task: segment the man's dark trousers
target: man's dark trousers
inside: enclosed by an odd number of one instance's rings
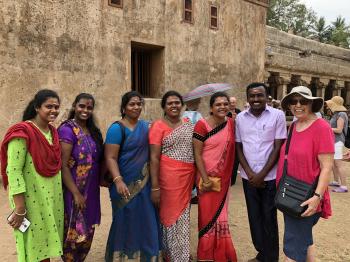
[[[278,235],[277,212],[274,202],[276,191],[276,180],[265,181],[265,188],[256,188],[249,184],[248,180],[242,179],[248,214],[249,221],[252,240],[256,250],[258,251],[256,258],[262,262],[274,262],[278,261],[279,253],[279,240]]]

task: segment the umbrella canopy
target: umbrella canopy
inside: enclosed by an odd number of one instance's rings
[[[184,102],[199,98],[212,95],[213,94],[217,92],[227,91],[228,90],[232,88],[232,85],[227,83],[210,83],[212,84],[207,84],[197,87],[188,93],[183,96],[183,100],[186,101]]]

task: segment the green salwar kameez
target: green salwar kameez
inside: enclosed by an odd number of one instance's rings
[[[8,163],[6,171],[9,181],[9,196],[11,207],[14,208],[13,195],[23,193],[25,197],[25,203],[27,211],[26,218],[32,223],[24,234],[18,230],[14,230],[18,257],[18,261],[22,262],[34,262],[43,260],[47,258],[58,257],[62,256],[62,245],[64,216],[61,172],[52,177],[45,177],[38,174],[33,163],[32,158],[27,149],[25,140],[20,138],[13,138],[8,145]],[[46,139],[52,144],[52,137],[50,132],[48,133],[43,133]]]

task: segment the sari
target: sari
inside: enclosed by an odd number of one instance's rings
[[[65,261],[84,261],[91,247],[92,242],[96,225],[100,224],[101,213],[100,206],[99,170],[102,151],[98,146],[90,134],[85,134],[80,126],[73,120],[67,120],[61,124],[58,130],[60,141],[67,143],[72,145],[72,149],[71,156],[69,160],[69,164],[72,177],[78,189],[86,200],[86,206],[84,210],[80,210],[75,206],[73,194],[68,189],[64,187],[64,233],[63,254],[62,259]]]
[[[221,189],[219,192],[213,191],[199,193],[198,212],[198,220],[199,240],[197,250],[197,261],[237,261],[236,254],[231,238],[228,221],[228,195],[234,159],[235,146],[234,135],[234,127],[233,120],[229,118],[227,121],[213,129],[209,125],[204,119],[199,120],[195,127],[193,137],[203,142],[203,151],[202,156],[207,172],[210,177],[220,178],[221,184]],[[198,181],[201,175],[198,171],[197,175]]]
[[[112,124],[107,133],[106,144],[115,144],[116,142],[112,141],[112,137],[121,136],[121,128],[125,128],[125,134],[124,141],[117,144],[122,145],[120,149],[118,162],[119,170],[124,182],[127,186],[131,195],[128,199],[124,199],[118,193],[114,183],[109,187],[110,197],[112,205],[112,212],[113,218],[108,238],[105,255],[105,261],[158,261],[160,246],[159,224],[156,211],[150,199],[151,187],[148,170],[149,155],[148,134],[148,129],[149,123],[140,119],[132,132],[127,127],[121,127],[119,122]]]
[[[162,119],[154,122],[150,130],[149,140],[151,145],[157,145],[161,146],[160,166],[159,173],[160,201],[159,213],[162,230],[163,247],[167,261],[182,261],[187,262],[190,258],[190,202],[195,170],[192,144],[193,124],[187,120],[180,126],[174,129],[170,128]]]

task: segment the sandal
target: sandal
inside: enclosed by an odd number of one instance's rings
[[[348,192],[348,189],[340,186],[340,187],[337,188],[332,190],[332,192],[340,193],[344,193]]]

